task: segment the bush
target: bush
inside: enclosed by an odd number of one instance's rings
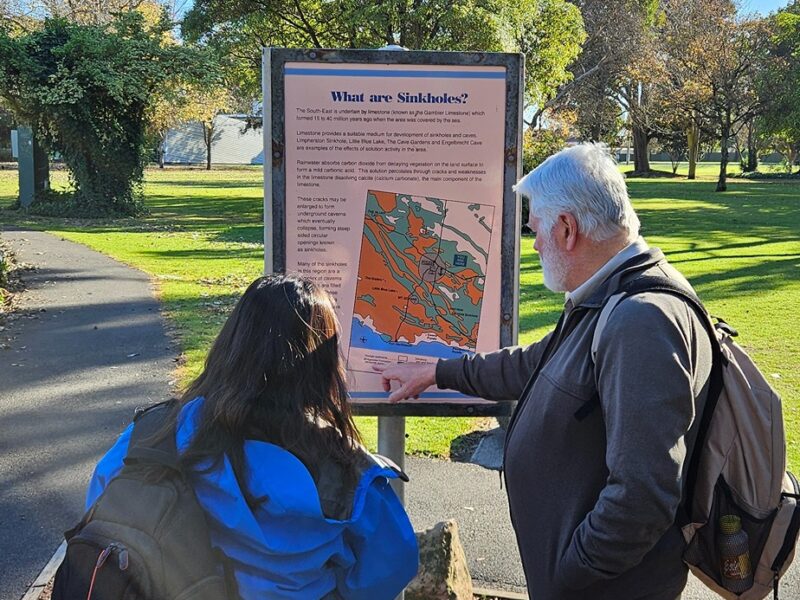
[[[57,191],[49,190],[38,194],[29,208],[29,213],[34,215],[52,217],[99,218],[113,218],[131,213],[119,211],[113,204],[103,201],[94,201],[85,193],[79,196],[73,191]],[[133,204],[136,208],[135,214],[139,215],[146,213],[142,197],[141,186],[137,186],[131,196]]]
[[[535,168],[550,156],[558,152],[566,146],[566,139],[562,133],[551,130],[535,130],[530,128],[523,133],[523,172],[526,174]],[[529,208],[527,202],[523,202],[522,211],[522,223],[524,228],[528,222]]]
[[[742,174],[741,177],[743,178],[755,180],[779,180],[777,179],[791,180],[800,179],[800,171],[792,173],[770,172],[760,172],[756,171]]]

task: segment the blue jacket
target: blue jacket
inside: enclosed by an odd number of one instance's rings
[[[222,549],[232,562],[241,596],[244,600],[313,600],[332,594],[350,600],[377,600],[394,598],[416,574],[418,563],[417,540],[405,511],[387,481],[398,476],[393,470],[380,464],[371,465],[363,472],[355,490],[351,515],[347,520],[330,519],[323,515],[316,485],[302,462],[291,453],[271,443],[247,440],[244,447],[248,477],[247,485],[254,497],[269,497],[253,512],[248,506],[226,457],[220,467],[209,473],[194,473],[192,481],[199,502],[208,516],[212,544]],[[98,463],[88,489],[86,503],[87,511],[122,468],[132,430],[132,424],[120,436],[116,443]],[[194,434],[202,398],[198,398],[184,406],[179,415],[176,439],[179,452],[186,449]]]

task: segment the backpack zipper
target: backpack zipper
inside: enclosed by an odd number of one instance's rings
[[[118,564],[121,571],[127,570],[129,563],[129,554],[126,548],[116,543],[111,543],[102,550],[98,556],[92,575],[86,600],[91,600],[96,579],[99,570],[103,567],[111,553],[116,550],[118,553]]]

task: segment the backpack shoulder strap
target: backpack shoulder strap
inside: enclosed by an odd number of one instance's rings
[[[609,297],[604,303],[594,330],[591,345],[591,360],[594,365],[596,362],[596,356],[600,338],[614,309],[617,305],[626,295],[624,292],[618,292]]]
[[[174,427],[168,432],[164,431],[165,421],[177,407],[177,401],[173,399],[144,409],[137,409],[134,418],[134,424],[127,455],[124,459],[124,464],[130,466],[147,464],[161,466],[177,472],[181,472],[175,437]]]
[[[714,325],[710,316],[701,301],[694,292],[672,279],[661,276],[642,276],[629,281],[605,300],[594,331],[591,347],[591,355],[592,363],[596,362],[596,355],[600,338],[607,324],[612,312],[625,297],[645,292],[668,293],[679,297],[688,303],[699,317],[712,342],[712,350],[715,362],[718,359],[725,361],[718,344]]]

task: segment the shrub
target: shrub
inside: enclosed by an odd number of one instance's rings
[[[528,173],[540,164],[547,158],[564,148],[566,144],[566,139],[560,131],[535,129],[529,128],[523,134],[523,172]],[[528,221],[529,209],[528,202],[524,201],[522,208],[522,224],[524,229]]]

